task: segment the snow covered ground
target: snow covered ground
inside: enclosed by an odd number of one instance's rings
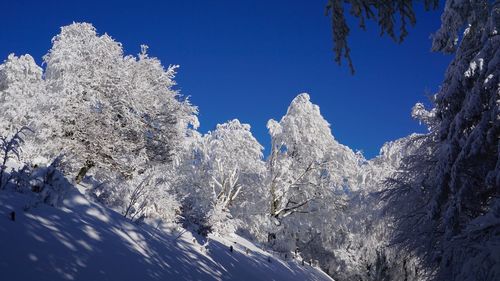
[[[24,280],[93,280],[221,280],[332,280],[320,270],[308,265],[303,266],[295,260],[282,261],[261,250],[250,242],[238,236],[226,237],[210,237],[208,244],[198,237],[194,237],[188,232],[169,233],[149,226],[138,226],[129,222],[119,214],[97,204],[90,202],[75,190],[64,202],[62,208],[56,208],[43,204],[26,209],[32,198],[26,195],[8,191],[0,192],[0,268],[1,280],[9,281]],[[14,210],[16,215],[15,221],[10,220],[10,214]],[[233,245],[234,251],[229,251],[229,245]]]

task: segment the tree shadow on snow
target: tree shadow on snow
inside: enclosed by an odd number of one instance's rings
[[[23,208],[29,200],[28,196],[12,192],[0,192],[0,270],[3,280],[121,280],[290,280],[291,275],[303,280],[316,280],[312,273],[299,269],[299,265],[275,260],[268,263],[268,257],[259,253],[252,253],[248,255],[240,249],[230,252],[227,246],[215,240],[211,240],[207,247],[209,254],[205,254],[201,250],[201,245],[175,237],[146,225],[141,227],[129,222],[117,213],[87,200],[75,190],[65,201],[62,208],[55,208],[42,204],[25,212]],[[11,211],[16,211],[16,221],[10,221],[8,217]]]

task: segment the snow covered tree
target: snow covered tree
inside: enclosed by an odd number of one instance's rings
[[[195,138],[189,151],[179,170],[182,175],[180,185],[187,197],[185,200],[193,207],[195,220],[200,221],[207,219],[205,223],[219,232],[230,232],[235,230],[235,225],[231,226],[235,221],[230,219],[239,211],[241,212],[258,198],[258,189],[265,170],[265,165],[262,159],[262,147],[252,135],[248,124],[242,124],[236,119],[223,124],[219,124],[214,131],[209,132],[202,137]]]
[[[261,227],[256,235],[261,240],[267,241],[273,249],[290,256],[291,252],[303,259],[317,261],[320,267],[338,280],[418,280],[422,276],[415,270],[418,260],[413,256],[387,247],[391,237],[391,219],[384,214],[384,205],[377,193],[383,189],[385,178],[399,169],[401,159],[415,151],[414,140],[422,136],[415,135],[386,144],[381,150],[381,156],[367,162],[363,156],[340,144],[333,138],[328,122],[322,117],[318,106],[311,103],[309,95],[301,94],[293,100],[285,116],[278,122],[270,120],[268,124],[272,138],[271,154],[268,160],[267,199],[268,220],[258,216],[257,220]]]
[[[196,116],[197,110],[173,88],[175,84],[174,77],[177,66],[163,67],[158,59],[149,57],[146,46],[142,46],[139,56],[124,56],[122,46],[108,35],[99,35],[90,23],[74,23],[61,28],[61,33],[52,39],[53,46],[44,59],[45,73],[29,55],[18,57],[11,55],[0,67],[0,109],[3,113],[0,125],[2,135],[12,135],[8,132],[26,125],[34,131],[26,140],[26,162],[52,167],[53,159],[58,159],[57,169],[73,179],[76,184],[82,183],[90,195],[120,211],[134,219],[156,217],[174,219],[179,207],[164,176],[173,170],[173,161],[186,135],[198,125]]]
[[[20,128],[30,126],[36,117],[34,115],[38,97],[42,97],[44,92],[42,76],[42,69],[38,66],[30,55],[25,55],[18,57],[11,53],[5,62],[0,65],[0,109],[2,113],[2,117],[0,120],[0,134],[5,135],[11,133]]]
[[[300,94],[291,103],[285,116],[278,122],[270,119],[268,126],[272,140],[271,154],[268,160],[268,178],[266,182],[268,203],[267,209],[269,222],[263,224],[262,232],[268,232],[268,241],[275,250],[286,252],[299,252],[304,257],[316,259],[322,255],[327,255],[325,246],[335,226],[330,223],[345,205],[346,190],[358,190],[356,176],[360,170],[358,155],[348,148],[338,143],[331,134],[330,126],[326,120],[322,117],[318,106],[311,103],[309,94]]]
[[[166,224],[179,222],[180,216],[180,203],[172,187],[173,171],[164,166],[158,166],[150,168],[142,174],[136,175],[131,179],[125,179],[118,177],[110,184],[103,183],[95,185],[90,192],[101,202],[121,213],[125,217],[136,222],[153,222],[157,224],[161,222]]]
[[[53,153],[66,153],[71,171],[79,171],[76,180],[80,180],[92,166],[112,172],[117,172],[126,178],[138,173],[155,163],[164,163],[169,162],[189,124],[197,126],[196,109],[186,100],[181,100],[178,92],[172,89],[176,66],[172,66],[165,70],[158,60],[147,55],[147,47],[143,46],[139,57],[123,56],[122,46],[107,35],[98,36],[93,26],[85,23],[76,23],[62,28],[60,34],[53,38],[53,47],[44,58],[46,65],[45,80],[50,98],[50,115],[52,119],[43,133],[47,138],[54,137],[58,140],[49,151]]]
[[[6,137],[0,135],[0,190],[4,188],[9,179],[6,178],[7,172],[7,165],[10,160],[15,157],[20,161],[21,146],[24,142],[24,138],[26,133],[30,131],[27,127],[23,127],[16,131],[13,135]]]
[[[309,94],[300,94],[292,102],[286,114],[279,123],[273,120],[268,121],[268,126],[272,139],[271,154],[268,161],[270,202],[270,215],[278,220],[297,212],[306,211],[308,203],[324,196],[327,188],[339,188],[348,174],[355,174],[357,165],[356,160],[349,163],[340,163],[344,160],[349,161],[357,157],[347,158],[344,154],[354,154],[350,149],[336,142],[331,133],[329,123],[321,116],[318,105],[311,104]]]
[[[264,165],[262,152],[263,148],[253,136],[250,131],[250,126],[247,124],[242,124],[236,119],[224,124],[219,124],[215,130],[205,135],[204,140],[207,151],[207,159],[210,166],[209,171],[210,179],[209,184],[212,190],[212,201],[217,205],[222,206],[222,209],[228,209],[235,201],[241,193],[250,192],[249,188],[257,184],[264,171]]]
[[[421,257],[428,275],[436,280],[500,280],[499,263],[500,211],[500,172],[499,151],[500,141],[499,88],[500,38],[498,34],[500,19],[500,8],[497,1],[465,1],[447,0],[442,17],[442,26],[433,37],[433,51],[454,52],[455,56],[447,71],[442,87],[433,99],[435,108],[430,111],[414,110],[415,116],[430,124],[430,131],[416,153],[403,159],[404,170],[391,180],[391,189],[387,190],[388,204],[396,219],[397,232],[396,242],[406,251],[415,253]]]
[[[385,180],[399,170],[403,159],[415,152],[423,135],[413,134],[407,137],[386,143],[382,147],[378,156],[370,160],[359,159],[360,170],[352,181],[358,185],[358,189],[349,190],[344,208],[325,221],[323,228],[331,230],[328,235],[324,235],[322,246],[322,250],[317,252],[322,253],[322,257],[318,258],[320,266],[336,280],[421,280],[422,272],[418,271],[419,259],[409,252],[399,250],[389,246],[392,242],[393,226],[392,217],[386,214],[385,207],[385,202],[381,200],[380,191],[385,188]]]
[[[37,66],[33,58],[29,55],[25,55],[18,57],[11,53],[2,65],[0,63],[0,110],[1,114],[0,123],[0,135],[4,136],[13,135],[21,128],[28,128],[34,132],[38,131],[40,117],[42,108],[40,106],[45,97],[45,91],[44,82],[42,76],[43,72],[41,68]],[[35,133],[25,136],[24,140],[23,153],[19,155],[21,162],[32,161],[38,154],[38,149]]]

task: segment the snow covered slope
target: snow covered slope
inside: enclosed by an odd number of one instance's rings
[[[190,232],[168,233],[149,226],[136,226],[117,213],[87,200],[77,191],[71,192],[61,208],[54,208],[44,204],[29,208],[31,196],[3,190],[0,194],[0,279],[8,281],[51,280],[118,280],[122,281],[131,280],[332,280],[320,270],[307,265],[303,266],[293,260],[286,262],[275,258],[239,236],[221,238],[210,237],[208,243],[204,242],[198,243],[201,239],[191,236]],[[14,210],[16,214],[15,222],[10,220],[10,214]],[[234,251],[229,251],[229,245],[233,245]]]

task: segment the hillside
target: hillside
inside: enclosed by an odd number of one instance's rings
[[[286,262],[275,258],[239,236],[221,238],[211,237],[205,247],[197,243],[202,239],[193,237],[189,232],[168,233],[146,225],[140,226],[131,223],[115,212],[87,200],[78,191],[72,191],[60,209],[43,204],[29,208],[24,208],[35,201],[29,196],[9,191],[0,192],[0,265],[1,279],[10,281],[23,280],[153,280],[332,280],[319,270],[307,265],[303,266],[293,260]],[[15,222],[10,220],[11,210],[16,212]],[[229,245],[233,245],[235,251],[229,252]]]

